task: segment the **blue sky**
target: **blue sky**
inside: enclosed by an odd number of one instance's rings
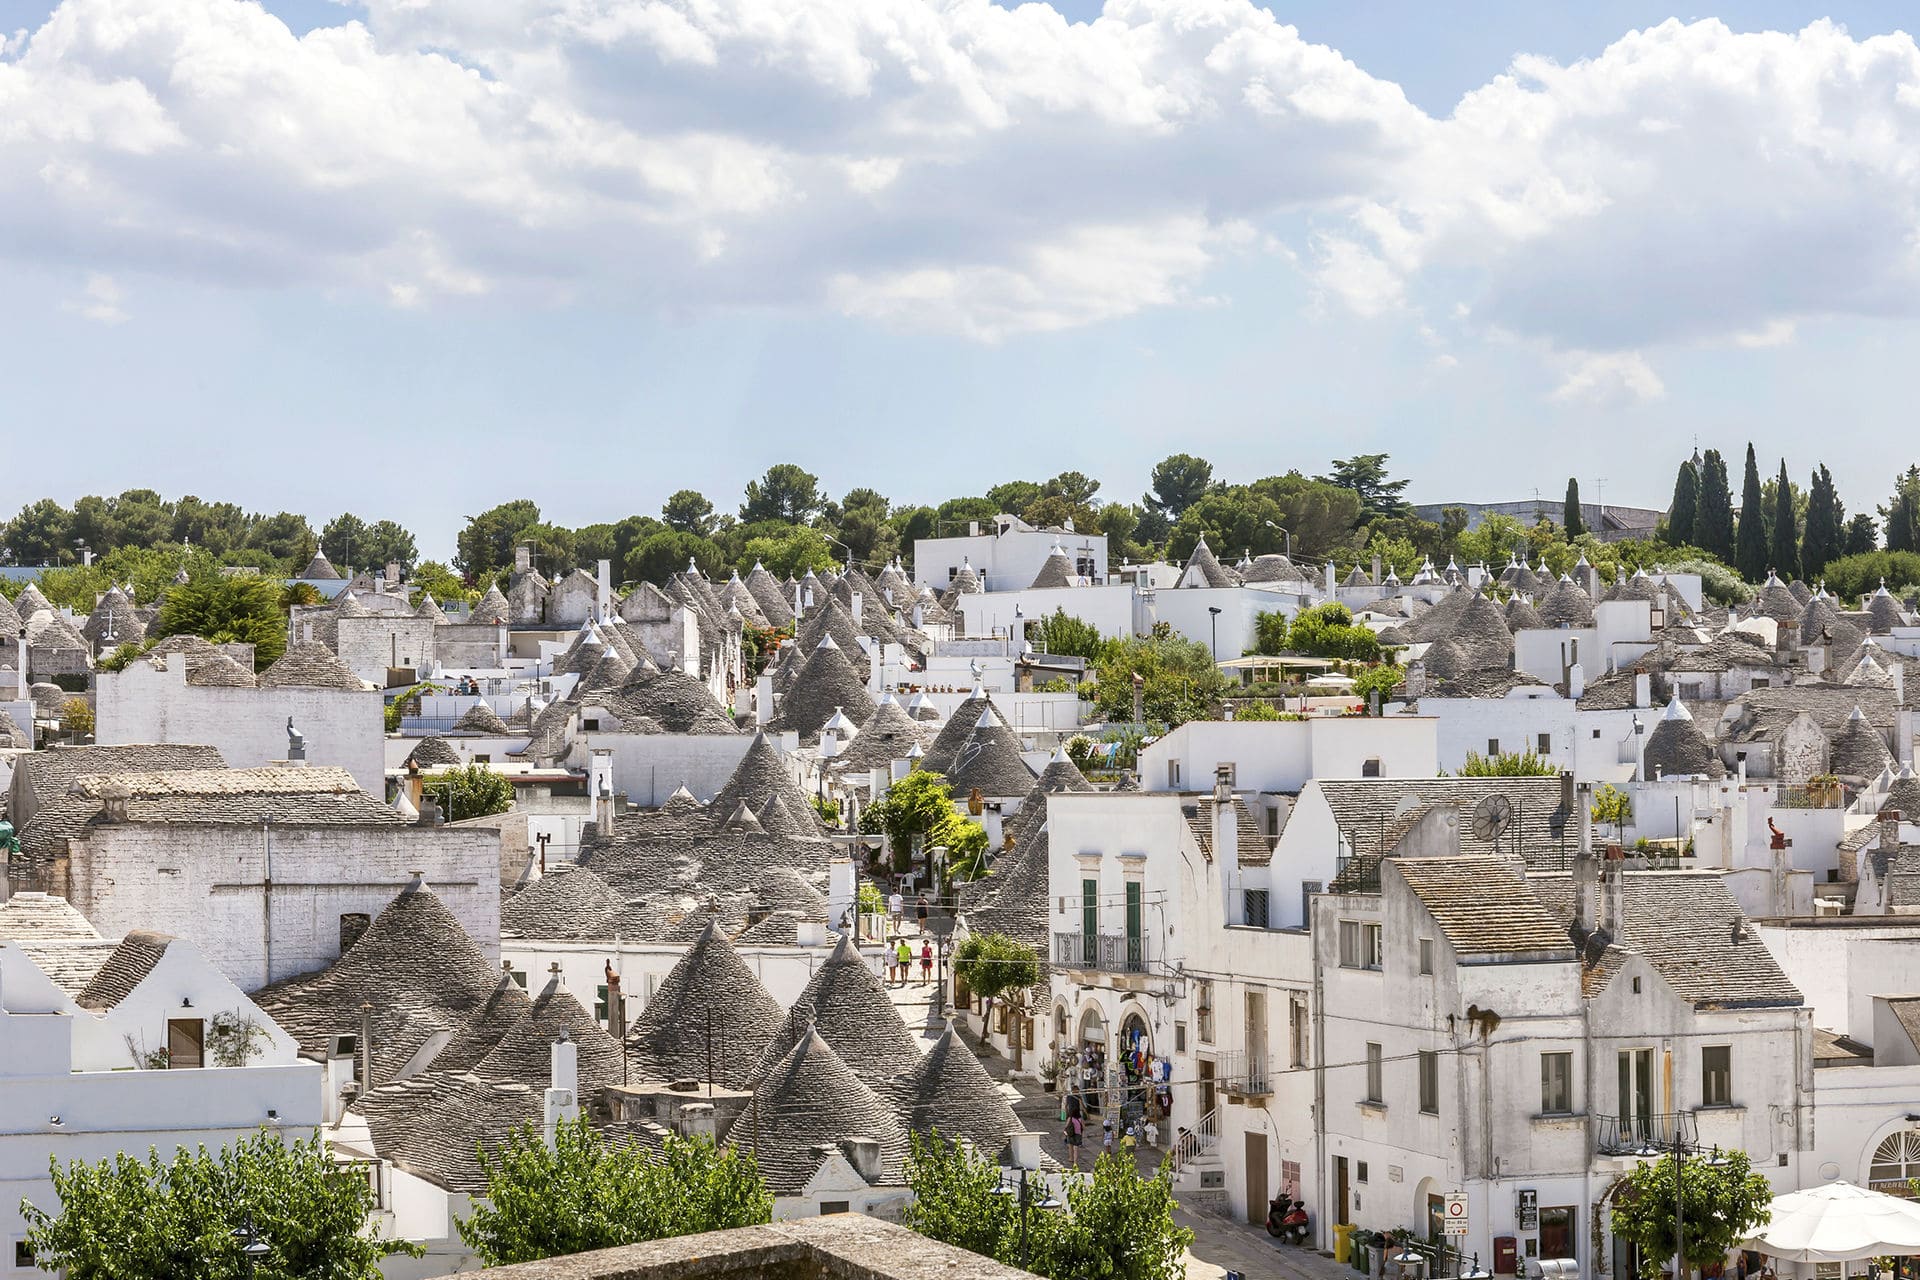
[[[1422,501],[1558,494],[1570,473],[1615,501],[1660,505],[1693,439],[1804,472],[1827,461],[1854,509],[1881,499],[1903,466],[1915,348],[1912,154],[1920,67],[1893,5],[1743,4],[1721,29],[1656,5],[1273,5],[1293,37],[1238,0],[1138,0],[1088,28],[879,0],[857,21],[698,30],[623,0],[599,0],[600,29],[558,31],[548,4],[269,4],[293,36],[227,0],[1,0],[0,113],[27,120],[0,153],[0,401],[16,456],[5,506],[139,485],[309,513],[399,518],[442,555],[464,515],[523,494],[569,525],[655,511],[674,488],[699,487],[724,507],[770,462],[799,460],[836,492],[867,483],[902,501],[938,501],[1003,479],[1081,469],[1133,499],[1159,456],[1189,450],[1246,479],[1361,451],[1390,451]],[[808,6],[742,1],[717,8],[762,17]],[[1773,40],[1823,17],[1844,28]]]

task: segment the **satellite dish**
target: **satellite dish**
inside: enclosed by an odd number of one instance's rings
[[[1476,838],[1485,841],[1495,840],[1503,833],[1511,821],[1514,807],[1510,798],[1503,794],[1491,794],[1479,801],[1472,812],[1471,829]]]

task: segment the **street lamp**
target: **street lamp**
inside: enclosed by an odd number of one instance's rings
[[[1210,621],[1212,638],[1210,650],[1213,657],[1217,662],[1217,620],[1223,609],[1218,606],[1209,606]]]
[[[232,1236],[240,1245],[243,1276],[250,1280],[254,1275],[257,1264],[271,1253],[271,1248],[264,1236],[256,1227],[249,1209],[241,1226],[233,1230]]]
[[[990,1193],[1002,1197],[1016,1197],[1019,1216],[1019,1265],[1023,1270],[1027,1267],[1029,1259],[1028,1232],[1028,1213],[1030,1206],[1046,1210],[1054,1210],[1062,1207],[1061,1203],[1043,1190],[1039,1198],[1035,1199],[1029,1189],[1029,1169],[1021,1166],[1017,1184],[1009,1185],[1005,1178],[1007,1170],[1002,1169],[1001,1178]]]
[[[1291,542],[1291,535],[1289,531],[1269,519],[1263,522],[1265,527],[1270,528],[1282,533],[1286,541],[1286,553],[1290,561],[1292,557]]]

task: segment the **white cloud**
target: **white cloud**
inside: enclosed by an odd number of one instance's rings
[[[1594,58],[1565,67],[1525,55],[1442,120],[1247,0],[1110,0],[1098,20],[1072,24],[1042,4],[907,0],[368,0],[366,18],[296,36],[257,6],[224,0],[64,0],[41,27],[0,50],[0,252],[104,274],[131,271],[251,287],[345,288],[417,307],[488,298],[558,301],[594,294],[684,309],[823,305],[863,319],[995,339],[1231,296],[1228,251],[1297,263],[1324,296],[1363,315],[1449,316],[1447,341],[1503,333],[1567,367],[1563,398],[1659,394],[1646,352],[1693,344],[1765,345],[1791,340],[1798,323],[1830,316],[1910,316],[1920,309],[1920,52],[1906,35],[1856,40],[1826,22],[1796,34],[1736,34],[1713,21],[1633,32]]]
[[[1591,354],[1577,353],[1571,362],[1564,379],[1552,394],[1552,400],[1564,403],[1588,403],[1609,408],[1624,407],[1635,403],[1662,399],[1665,394],[1665,385],[1643,356],[1636,352]]]
[[[98,272],[87,274],[80,294],[61,304],[64,310],[97,323],[115,325],[125,322],[129,317],[122,305],[124,298],[123,290],[112,277]]]

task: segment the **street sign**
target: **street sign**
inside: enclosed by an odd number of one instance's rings
[[[1469,1226],[1468,1204],[1467,1195],[1461,1191],[1446,1194],[1444,1201],[1443,1222],[1443,1232],[1447,1237],[1463,1237],[1467,1235]]]
[[[1532,1189],[1523,1189],[1518,1191],[1517,1208],[1518,1230],[1531,1231],[1538,1229],[1538,1192]]]

